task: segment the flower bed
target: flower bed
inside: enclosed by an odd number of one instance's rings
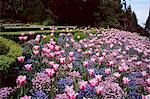
[[[15,98],[19,97],[22,99],[38,99],[84,99],[88,98],[97,99],[126,99],[124,98],[131,99],[149,99],[150,95],[150,42],[145,38],[133,33],[118,30],[114,29],[109,29],[99,33],[99,29],[96,33],[89,33],[89,30],[83,30],[87,38],[80,38],[80,33],[74,35],[70,33],[63,34],[59,33],[57,40],[54,39],[54,35],[51,33],[50,41],[45,43],[40,43],[47,39],[45,35],[38,35],[33,39],[28,40],[30,41],[25,41],[25,39],[21,39],[21,42],[25,42],[23,43],[24,51],[23,56],[18,57],[18,61],[20,62],[21,68],[20,74],[16,81],[18,87],[10,88],[0,88],[1,97],[4,98],[8,97]],[[74,40],[75,37],[78,40]],[[23,38],[25,36],[20,36]]]

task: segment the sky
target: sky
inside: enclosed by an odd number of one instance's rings
[[[133,10],[136,14],[138,20],[138,24],[142,26],[143,27],[145,27],[145,25],[144,25],[148,17],[150,6],[150,0],[126,0],[128,5],[129,4],[130,4],[132,9],[132,12]]]

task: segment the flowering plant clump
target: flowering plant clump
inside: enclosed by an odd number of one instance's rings
[[[46,39],[46,35],[36,35],[35,39],[25,40],[22,45],[24,49],[23,56],[17,58],[21,65],[21,70],[16,81],[18,87],[16,91],[10,95],[14,98],[19,97],[26,99],[34,99],[38,98],[43,99],[89,99],[110,99],[108,98],[115,99],[148,99],[150,94],[150,41],[146,38],[140,36],[135,33],[132,33],[115,29],[107,29],[103,30],[99,29],[96,29],[96,33],[90,33],[90,30],[84,28],[83,32],[85,36],[81,39],[79,34],[74,35],[70,33],[65,34],[61,33],[57,36],[57,41],[55,38],[55,31],[52,32],[51,37],[47,43],[42,41]]]

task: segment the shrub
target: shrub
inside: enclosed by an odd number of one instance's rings
[[[7,71],[5,70],[9,69],[10,65],[12,65],[16,60],[19,55],[20,57],[22,53],[22,49],[18,43],[17,45],[14,41],[1,37],[0,38],[0,45],[5,45],[8,49],[9,47],[9,50],[6,55],[0,55],[0,70],[2,70]]]
[[[82,40],[80,39],[85,39],[86,38],[86,34],[78,31],[78,33],[77,31],[74,35],[74,39],[77,41]]]

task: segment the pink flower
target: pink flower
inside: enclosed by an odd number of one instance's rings
[[[65,63],[65,58],[60,58],[60,63],[63,64]]]
[[[105,87],[103,87],[99,85],[95,87],[96,91],[96,92],[99,96],[102,92],[104,88]]]
[[[55,48],[56,51],[59,51],[60,49],[59,45],[58,47],[57,45]]]
[[[142,71],[141,73],[143,76],[147,76],[147,72],[146,71]]]
[[[74,53],[73,52],[69,52],[69,56],[72,57],[74,56]]]
[[[32,71],[32,64],[27,64],[23,66],[27,69],[25,70]]]
[[[108,61],[109,66],[115,65],[114,64],[114,62],[112,61]]]
[[[90,75],[90,76],[94,76],[95,72],[94,73],[94,69],[88,69],[88,71]]]
[[[55,64],[54,63],[53,68],[55,72],[58,71],[59,64]]]
[[[94,78],[89,81],[89,82],[92,87],[95,87],[98,83],[97,79],[95,78]]]
[[[25,57],[24,56],[20,56],[19,58],[18,56],[18,60],[20,63],[24,63],[25,59]]]
[[[131,80],[128,78],[127,77],[123,77],[123,84],[128,84]]]
[[[119,66],[118,70],[121,72],[125,71],[123,70],[125,69],[121,66]]]
[[[99,61],[101,64],[104,60],[104,57],[99,57]]]
[[[48,56],[50,58],[54,58],[55,54],[54,56],[54,53],[49,53]]]
[[[19,98],[22,99],[31,99],[31,96],[29,96],[25,95],[25,96]]]
[[[34,35],[35,33],[31,31],[30,30],[29,35]]]
[[[91,61],[94,62],[97,60],[95,58],[91,58]]]
[[[39,53],[39,51],[37,50],[32,52],[35,54],[33,55],[37,56]]]
[[[20,36],[18,37],[21,42],[23,39],[23,38],[24,37]]]
[[[79,81],[79,86],[80,90],[85,90],[88,83],[87,81],[81,81],[80,83]]]
[[[49,64],[52,68],[54,65],[54,61],[50,61]]]
[[[150,78],[149,78],[147,79],[146,80],[147,84],[150,85]]]
[[[113,75],[117,78],[118,78],[122,75],[120,74],[117,72],[116,71]]]
[[[110,68],[106,68],[105,71],[106,74],[111,74],[111,69]]]
[[[38,50],[40,46],[36,45],[37,46],[33,46],[34,51],[35,50]]]
[[[70,99],[76,99],[76,97],[78,93],[75,93],[74,89],[73,91],[73,86],[66,86],[65,91],[67,95],[69,98]]]
[[[19,84],[20,86],[24,86],[26,83],[26,76],[20,75],[19,75],[16,81],[18,85]]]
[[[48,69],[45,69],[46,74],[47,73],[49,77],[53,77],[54,73],[55,73],[54,69],[46,68]]]
[[[67,43],[66,46],[66,48],[69,48],[70,44]]]
[[[150,94],[149,94],[145,96],[142,96],[142,99],[150,99]]]
[[[100,82],[102,81],[102,75],[95,75],[95,77],[99,83]]]
[[[88,67],[89,64],[88,61],[84,61],[83,64],[84,67]]]

